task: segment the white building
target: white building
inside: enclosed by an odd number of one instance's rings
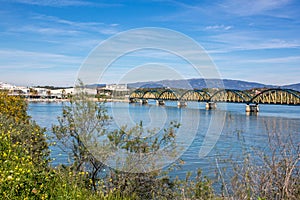
[[[31,88],[36,91],[37,91],[37,95],[42,96],[48,96],[48,91],[51,91],[45,88],[35,87]]]
[[[66,88],[62,89],[57,89],[51,90],[51,95],[57,96],[58,97],[62,97],[64,95],[68,96],[69,95],[75,94],[76,93],[76,89],[74,88]],[[95,89],[89,88],[85,88],[84,91],[88,93],[87,94],[91,95],[95,95],[97,94],[97,90]]]
[[[63,98],[61,97],[66,96],[74,94],[74,88],[66,88],[62,89],[54,89],[50,91],[52,93],[50,94],[59,98]]]
[[[27,87],[18,86],[14,88],[9,90],[9,94],[10,93],[13,95],[29,95],[30,93],[30,89]]]
[[[87,94],[92,95],[96,95],[97,94],[97,90],[94,88],[85,88],[85,92],[87,92]]]
[[[107,84],[105,88],[106,90],[117,91],[128,91],[127,84]]]
[[[17,86],[6,83],[0,82],[0,89],[5,90],[11,90],[15,88]]]
[[[10,93],[8,94],[15,95],[28,95],[29,93],[29,88],[27,87],[20,86],[16,86],[11,84],[0,82],[0,90],[6,90]]]

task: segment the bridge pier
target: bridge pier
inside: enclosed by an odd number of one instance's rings
[[[217,106],[216,102],[207,102],[206,105],[206,110],[216,109],[217,107]]]
[[[178,107],[186,107],[187,106],[187,102],[183,101],[178,101],[177,104]]]
[[[129,101],[129,103],[136,103],[138,101],[134,98],[130,98]]]
[[[165,101],[163,100],[156,100],[156,105],[163,105],[161,106],[165,105]]]
[[[246,107],[246,111],[247,113],[252,112],[259,112],[259,105],[257,104],[247,104]]]
[[[146,99],[141,99],[139,100],[140,104],[148,104],[148,100]]]

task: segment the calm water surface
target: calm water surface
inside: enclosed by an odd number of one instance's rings
[[[189,135],[190,132],[195,132],[195,136],[191,144],[181,157],[185,161],[185,165],[173,174],[183,177],[187,171],[191,171],[195,172],[197,168],[202,168],[205,174],[213,177],[217,166],[222,166],[222,159],[229,159],[241,162],[244,150],[257,149],[263,149],[267,151],[268,142],[268,134],[277,133],[284,136],[289,134],[295,143],[300,143],[300,106],[264,105],[260,105],[260,112],[256,115],[247,116],[245,112],[245,104],[227,104],[217,103],[218,110],[205,110],[205,104],[189,102],[187,108],[177,108],[175,102],[167,102],[166,106],[162,107],[155,106],[155,102],[150,102],[149,105],[145,105],[121,103],[107,103],[108,112],[114,119],[111,124],[112,130],[126,124],[130,127],[142,120],[145,128],[156,128],[161,129],[168,126],[169,122],[174,120],[181,123],[185,123],[185,129],[179,133]],[[61,113],[63,103],[30,103],[28,112],[39,125],[48,129],[48,134],[51,134],[51,125],[57,123],[57,118]],[[205,158],[199,158],[199,151],[207,132],[212,119],[216,119],[216,116],[226,116],[224,125],[220,136],[216,144],[210,152]],[[68,156],[57,148],[51,147],[52,152],[51,157],[56,159],[52,162],[55,165],[68,162]]]

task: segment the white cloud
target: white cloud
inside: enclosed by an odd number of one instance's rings
[[[49,25],[49,21],[52,26],[57,27],[62,27],[62,29],[73,30],[75,31],[73,32],[84,32],[91,33],[89,32],[99,33],[107,35],[115,34],[119,32],[118,28],[119,24],[108,24],[101,22],[80,22],[67,20],[52,16],[44,15],[36,15],[31,18],[39,20],[42,22],[48,22],[48,27]]]
[[[74,84],[76,80],[76,71],[72,70],[64,70],[50,71],[46,69],[41,69],[36,71],[26,70],[27,71],[21,70],[3,70],[1,74],[0,75],[0,81],[7,82],[17,85],[28,86],[44,85],[65,86],[74,86]]]
[[[115,26],[119,26],[119,24],[115,23],[114,24],[110,24],[110,26],[115,27]]]
[[[296,62],[300,62],[300,56],[289,56],[285,57],[270,58],[262,59],[257,59],[247,60],[243,60],[243,62],[252,63],[267,63],[271,64],[286,63]]]
[[[212,25],[214,26],[209,26],[205,27],[205,30],[228,30],[232,29],[232,26],[218,25]]]
[[[271,33],[253,32],[235,32],[233,33],[227,33],[210,36],[211,42],[215,43],[214,45],[218,47],[219,48],[215,50],[222,52],[221,53],[236,51],[250,50],[267,49],[274,49],[295,48],[299,48],[300,46],[300,42],[298,39],[294,39],[290,38],[289,39],[283,38],[272,38]]]
[[[24,4],[42,6],[58,7],[73,6],[93,6],[108,7],[115,6],[119,6],[122,4],[112,4],[98,3],[92,2],[85,0],[10,0],[7,2],[11,2]]]
[[[30,25],[26,26],[14,28],[10,28],[8,31],[8,32],[21,33],[27,33],[31,34],[34,33],[44,35],[50,35],[63,36],[61,35],[73,36],[77,35],[82,32],[78,30],[74,30],[60,27],[46,27],[33,25]]]
[[[33,33],[41,35],[43,38],[51,36],[66,36],[74,38],[84,37],[88,40],[95,37],[99,38],[100,35],[111,35],[115,34],[119,32],[119,24],[108,24],[101,22],[82,22],[67,20],[60,18],[51,16],[43,15],[35,15],[29,18],[30,23],[9,25],[2,33],[11,34],[19,33],[24,34],[30,34],[31,37]],[[35,38],[40,38],[39,36]]]
[[[79,67],[83,59],[79,57],[70,56],[66,55],[58,54],[46,53],[27,51],[15,50],[9,49],[11,50],[0,50],[1,63],[0,66],[1,69],[34,69],[51,68],[55,68],[60,66],[63,67],[68,67],[72,66],[75,67]]]
[[[227,12],[242,16],[247,16],[261,14],[267,11],[269,11],[281,8],[285,6],[291,2],[291,0],[257,0],[253,1],[245,0],[227,0],[221,4],[221,7]]]

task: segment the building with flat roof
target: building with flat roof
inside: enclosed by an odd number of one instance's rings
[[[105,88],[107,90],[116,91],[120,91],[125,92],[123,91],[128,91],[127,84],[107,84]]]

